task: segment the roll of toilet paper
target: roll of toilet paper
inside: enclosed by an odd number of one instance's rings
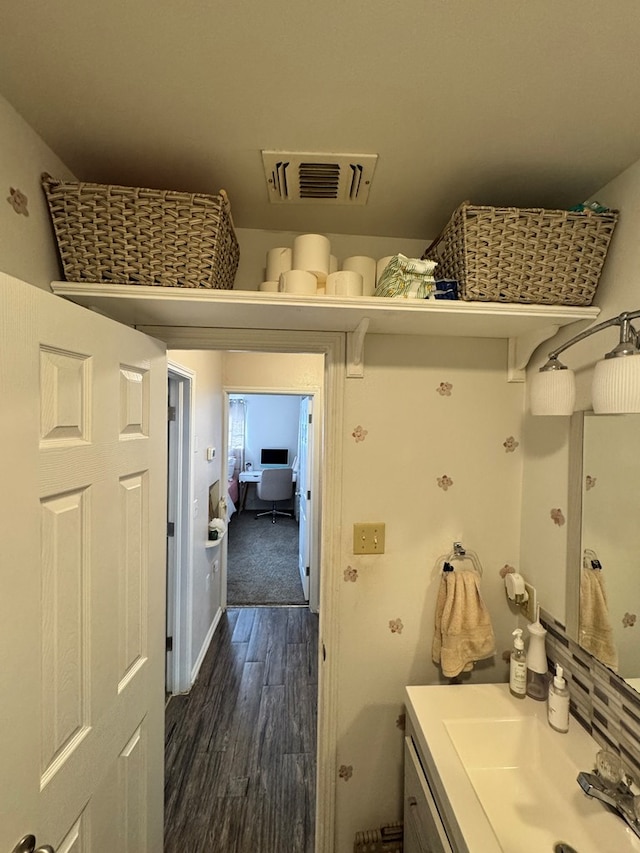
[[[317,279],[315,275],[308,271],[296,269],[292,269],[281,274],[279,280],[281,292],[302,295],[315,295],[317,291]]]
[[[363,295],[370,296],[374,293],[376,282],[376,263],[375,259],[365,256],[354,256],[346,258],[343,262],[342,267],[343,271],[353,271],[361,274],[363,279]]]
[[[264,292],[279,292],[279,280],[271,281],[272,280],[263,282],[259,285],[258,290]]]
[[[331,254],[329,260],[329,273],[338,271],[339,267],[338,260],[335,255]]]
[[[305,234],[294,237],[292,259],[292,270],[304,270],[312,273],[319,278],[325,278],[329,272],[330,256],[330,241],[322,235],[314,234]]]
[[[376,284],[377,284],[383,272],[386,268],[388,264],[394,256],[387,256],[378,260],[376,266]]]
[[[292,269],[292,248],[278,247],[269,250],[267,254],[266,277],[267,281],[278,281],[281,273]]]
[[[326,294],[338,296],[363,296],[363,278],[360,272],[349,270],[341,270],[328,274],[326,281]]]

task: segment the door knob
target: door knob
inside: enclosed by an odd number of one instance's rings
[[[55,853],[54,849],[49,845],[43,845],[37,848],[36,847],[36,837],[30,834],[22,838],[15,847],[12,853]]]

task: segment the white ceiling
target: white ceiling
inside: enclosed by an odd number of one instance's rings
[[[640,157],[640,5],[637,0],[227,0],[21,0],[3,2],[0,14],[0,91],[81,180],[203,192],[228,191],[237,227],[427,238],[436,234],[461,200],[500,205],[564,207],[584,200]],[[368,204],[363,207],[268,204],[260,149],[379,154]]]

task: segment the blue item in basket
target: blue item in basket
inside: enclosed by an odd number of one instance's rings
[[[454,280],[436,280],[436,288],[434,293],[435,299],[441,299],[458,300],[458,282]]]

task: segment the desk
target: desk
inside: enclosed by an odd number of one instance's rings
[[[239,500],[238,509],[239,515],[245,508],[248,490],[251,483],[259,483],[261,480],[262,470],[252,470],[240,472],[238,477],[239,483]]]
[[[247,494],[249,489],[249,485],[253,483],[257,484],[261,481],[263,469],[252,470],[241,472],[238,477],[239,483],[239,497],[238,512],[240,513],[245,509]],[[296,483],[296,473],[294,470],[293,475],[293,482]]]

